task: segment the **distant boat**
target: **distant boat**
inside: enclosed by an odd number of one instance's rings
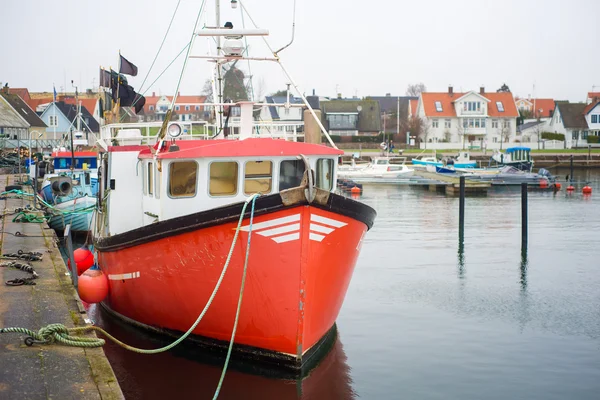
[[[439,160],[434,156],[424,156],[420,158],[415,158],[411,161],[413,165],[423,165],[425,166],[430,165],[442,167],[447,165],[451,165],[457,168],[473,168],[477,167],[476,161],[471,161],[470,158],[469,152],[461,151],[457,156],[445,162]]]
[[[351,179],[358,183],[380,183],[386,179],[396,179],[407,178],[413,175],[414,170],[405,165],[406,157],[373,157],[370,163],[365,166],[355,166],[338,171],[338,177],[344,179]]]
[[[476,173],[478,172],[469,173],[467,179],[472,180],[479,180],[489,182],[493,184],[503,184],[505,185],[525,183],[538,184],[545,180],[548,183],[553,183],[555,179],[548,170],[542,168],[536,173],[525,171],[523,171],[511,166],[504,166],[496,173]]]
[[[506,149],[505,153],[496,150],[492,156],[492,160],[496,162],[499,166],[510,166],[518,169],[524,171],[531,172],[534,164],[533,160],[530,153],[531,149],[527,147],[514,147]]]

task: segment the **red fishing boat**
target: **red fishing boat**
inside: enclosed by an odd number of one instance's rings
[[[93,231],[99,266],[109,279],[109,293],[103,303],[105,308],[129,322],[148,329],[178,336],[190,328],[208,303],[208,309],[189,339],[213,349],[227,349],[232,334],[239,298],[243,298],[235,336],[234,352],[258,361],[298,370],[317,358],[318,351],[328,349],[334,339],[335,323],[349,285],[365,233],[372,226],[376,213],[371,207],[335,193],[338,157],[343,153],[334,146],[321,145],[321,131],[312,134],[310,124],[329,136],[307,101],[302,104],[306,120],[304,143],[288,139],[285,131],[280,135],[260,133],[252,116],[255,103],[245,101],[226,105],[239,110],[239,120],[229,126],[217,125],[212,136],[194,136],[184,123],[163,122],[158,137],[146,136],[144,124],[106,124],[101,131],[99,208]],[[262,30],[235,31],[218,28],[204,28],[201,35],[225,36],[225,50],[229,39],[265,34]],[[249,236],[251,240],[244,292],[241,287]],[[239,54],[225,51],[218,62],[241,59]],[[246,204],[256,192],[254,211],[248,205],[241,226],[238,222]],[[227,263],[228,268],[213,300],[208,302]],[[214,103],[218,116],[226,104]],[[289,102],[278,106],[294,108]],[[236,231],[240,235],[232,248]]]

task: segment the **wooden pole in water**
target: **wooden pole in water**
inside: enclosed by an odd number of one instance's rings
[[[574,155],[571,155],[570,158],[570,183],[572,186],[573,180],[573,171],[574,165],[573,167],[574,159]]]
[[[461,241],[464,237],[464,219],[465,197],[465,177],[461,175],[459,179],[460,181],[459,204],[459,237]]]
[[[528,242],[528,208],[527,204],[528,200],[528,186],[525,182],[521,184],[522,206],[522,249],[526,249]]]

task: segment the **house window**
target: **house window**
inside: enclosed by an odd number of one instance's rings
[[[475,119],[475,126],[473,127],[478,128],[480,127],[480,119]]]
[[[505,111],[504,108],[503,103],[501,101],[497,101],[496,104],[499,112],[503,112]]]
[[[485,128],[486,126],[486,119],[481,119],[481,128]]]
[[[468,119],[463,119],[463,128],[467,128],[468,126]]]
[[[507,120],[503,121],[503,127],[506,128],[510,128],[510,120]]]
[[[492,119],[492,128],[498,128],[498,120],[496,119]]]
[[[474,120],[471,118],[469,118],[468,121],[468,126],[469,128],[473,128],[474,126]]]
[[[176,106],[175,109],[177,111],[181,110],[180,109],[180,106]]]
[[[194,197],[196,193],[197,179],[197,172],[198,166],[195,161],[184,161],[180,162],[172,162],[169,167],[169,195],[176,198],[189,197]]]
[[[190,110],[190,106],[188,105],[186,105],[185,108],[186,111],[189,111]]]
[[[304,172],[305,168],[304,162],[301,160],[285,160],[280,163],[279,190],[283,190],[300,186]]]
[[[588,138],[588,132],[589,131],[586,130],[582,131],[582,139],[583,139],[587,140]]]
[[[497,137],[493,137],[493,143],[498,143],[498,138]]]
[[[593,123],[597,123],[598,121],[598,115],[592,115],[591,118],[591,122]]]
[[[199,111],[200,110],[200,106],[196,105],[195,107],[195,111]]]
[[[316,186],[324,190],[330,191],[333,187],[333,160],[329,159],[318,159],[316,166]]]
[[[577,140],[579,136],[579,131],[573,131],[572,134],[572,138],[573,140]]]
[[[432,126],[433,128],[437,128],[439,127],[439,123],[437,119],[432,119]]]
[[[443,110],[442,105],[440,101],[436,101],[435,103],[436,111],[438,112],[442,112]]]
[[[237,162],[212,162],[209,168],[210,172],[209,183],[209,194],[213,196],[229,196],[237,194],[238,174],[238,166]]]
[[[148,161],[147,166],[147,194],[151,197],[154,193],[154,174],[153,163]]]
[[[244,194],[249,195],[256,193],[266,194],[271,192],[272,184],[272,161],[248,161],[245,165],[244,188]]]
[[[451,128],[451,120],[449,119],[445,119],[445,128]]]
[[[154,110],[154,106],[150,105],[152,106],[149,106],[149,110],[152,111]]]
[[[56,115],[50,115],[49,118],[49,126],[54,127],[58,126],[58,119]]]
[[[481,109],[481,102],[465,102],[464,105],[464,111],[468,111],[473,112],[482,110]]]

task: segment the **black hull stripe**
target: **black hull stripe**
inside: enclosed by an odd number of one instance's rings
[[[111,252],[120,250],[165,238],[238,220],[244,203],[241,202],[159,222],[145,226],[113,236],[95,239],[94,243],[97,250],[103,252]],[[327,204],[312,203],[311,206],[349,217],[365,224],[370,230],[376,216],[376,211],[368,205],[330,192]],[[263,215],[274,212],[301,206],[308,205],[306,201],[287,206],[283,204],[280,193],[262,196],[257,199],[255,205],[255,216]],[[245,218],[249,218],[250,212],[248,207]]]

